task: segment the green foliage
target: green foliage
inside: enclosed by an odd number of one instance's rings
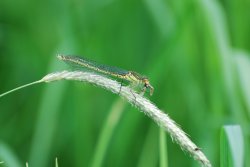
[[[242,0],[234,1],[197,0],[183,1],[146,0],[142,1],[128,0],[81,0],[48,0],[40,1],[24,0],[20,1],[11,0],[9,1],[0,1],[0,89],[1,93],[16,87],[39,79],[47,73],[67,68],[55,58],[57,53],[81,55],[101,63],[139,72],[148,76],[155,89],[154,95],[149,98],[174,119],[209,158],[214,166],[219,166],[220,162],[219,139],[220,128],[225,124],[239,124],[245,137],[244,145],[249,146],[250,97],[249,84],[250,55],[249,34],[250,25],[249,14],[250,2]],[[35,167],[51,166],[58,156],[60,167],[69,166],[167,166],[200,166],[194,160],[182,152],[179,147],[168,138],[166,142],[157,125],[137,110],[130,106],[124,107],[119,97],[94,86],[85,84],[65,81],[56,83],[35,85],[4,97],[0,99],[0,162],[5,162],[1,166],[23,166],[28,161],[30,167]],[[250,159],[245,158],[245,165],[250,167]],[[250,151],[246,146],[245,156],[249,155]]]

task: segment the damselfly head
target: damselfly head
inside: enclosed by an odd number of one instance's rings
[[[143,78],[144,88],[145,86],[145,88],[150,90],[150,96],[152,96],[154,91],[154,89],[152,85],[150,83],[148,79],[149,78]]]

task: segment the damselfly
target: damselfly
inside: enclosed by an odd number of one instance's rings
[[[128,81],[133,86],[141,86],[142,88],[140,93],[143,93],[143,95],[148,88],[151,96],[153,94],[154,88],[151,86],[149,81],[147,77],[141,75],[136,72],[132,71],[129,71],[115,67],[108,66],[103,64],[100,64],[92,60],[87,59],[87,58],[75,56],[71,56],[61,55],[61,54],[57,56],[60,60],[62,60],[67,63],[74,66],[86,68],[94,71],[108,75]]]

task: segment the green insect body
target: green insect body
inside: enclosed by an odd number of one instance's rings
[[[94,71],[108,75],[128,81],[132,86],[133,87],[142,86],[141,93],[143,93],[143,95],[148,88],[151,96],[153,93],[154,89],[151,85],[147,77],[141,75],[133,71],[129,71],[115,67],[110,66],[102,64],[100,64],[94,61],[83,57],[75,56],[58,55],[57,57],[67,63],[73,66],[89,69]]]

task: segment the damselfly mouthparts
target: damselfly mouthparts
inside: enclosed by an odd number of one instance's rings
[[[151,86],[149,81],[147,77],[141,75],[136,72],[132,71],[129,71],[115,67],[109,66],[102,64],[100,64],[92,60],[87,59],[87,58],[75,56],[71,56],[61,55],[61,54],[57,56],[60,60],[62,60],[67,63],[74,66],[86,68],[94,71],[98,72],[125,80],[129,82],[133,86],[142,86],[141,93],[143,93],[143,95],[148,88],[151,96],[153,94],[154,88]]]

